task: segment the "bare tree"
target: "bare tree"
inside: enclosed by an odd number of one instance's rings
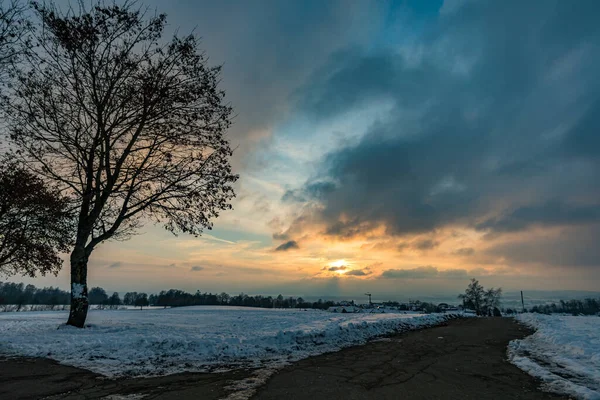
[[[465,291],[465,293],[458,296],[458,298],[463,300],[464,306],[473,308],[476,311],[477,315],[481,315],[484,302],[484,295],[485,291],[482,285],[480,285],[479,281],[473,278]]]
[[[484,305],[485,311],[489,314],[487,315],[494,313],[494,310],[499,308],[501,303],[502,292],[502,288],[492,288],[485,291],[484,296]]]
[[[72,236],[72,220],[67,210],[68,203],[57,191],[48,189],[43,181],[28,171],[20,167],[16,163],[6,159],[0,159],[0,272],[7,275],[18,274],[27,275],[33,277],[38,273],[44,275],[49,272],[57,274],[62,265],[62,260],[59,256],[59,251],[68,251]]]
[[[94,248],[108,239],[125,239],[136,232],[147,220],[163,223],[168,231],[200,234],[222,210],[231,208],[230,201],[235,196],[232,185],[237,179],[230,166],[232,151],[225,134],[231,122],[231,107],[224,102],[224,92],[218,88],[221,67],[209,67],[194,35],[162,42],[166,18],[164,14],[147,17],[143,10],[133,8],[132,3],[106,6],[100,1],[90,9],[59,11],[53,4],[33,2],[33,9],[40,22],[32,40],[38,47],[26,57],[10,102],[5,102],[10,123],[11,137],[27,165],[68,193],[78,214],[75,244],[70,256],[71,274],[71,307],[68,324],[83,328],[88,310],[87,285],[87,263]]]
[[[24,2],[20,2],[17,0],[0,0],[0,79],[5,83],[5,76],[6,72],[11,70],[7,67],[14,64],[27,49],[28,42],[27,39],[27,33],[29,32],[30,24],[24,14],[26,10],[26,6]]]

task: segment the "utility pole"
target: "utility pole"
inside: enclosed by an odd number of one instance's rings
[[[369,307],[371,307],[372,306],[371,297],[372,296],[371,293],[365,293],[365,295],[367,295],[369,299]]]
[[[524,301],[523,295],[523,291],[521,291],[521,296],[522,306],[522,310],[523,314],[525,312]]]

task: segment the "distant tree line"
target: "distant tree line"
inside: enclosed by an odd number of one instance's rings
[[[550,314],[555,313],[563,313],[575,315],[595,315],[600,313],[600,299],[588,298],[581,300],[567,300],[569,301],[560,300],[559,303],[554,303],[543,305],[537,305],[532,307],[529,311],[536,313]]]
[[[93,287],[88,294],[90,305],[108,306],[110,308],[116,308],[121,305],[128,305],[142,308],[150,305],[147,293],[127,292],[124,296],[123,300],[121,300],[119,295],[116,291],[109,297],[105,290],[100,287]]]
[[[306,301],[301,297],[285,297],[281,294],[277,296],[250,295],[243,293],[233,296],[226,293],[204,293],[198,290],[193,294],[182,290],[172,289],[154,294],[127,292],[122,299],[116,291],[109,296],[104,288],[94,287],[89,290],[89,304],[102,308],[117,308],[124,305],[143,308],[148,306],[173,307],[208,305],[221,305],[266,308],[296,308],[325,310],[333,306],[338,306],[339,302],[319,300],[312,302]],[[52,309],[58,305],[67,305],[70,301],[70,292],[52,287],[37,288],[31,284],[0,282],[0,305],[11,305],[14,310],[18,311],[25,305],[45,305]],[[491,314],[500,304],[501,289],[493,289],[485,290],[476,280],[472,280],[464,295],[459,296],[464,302],[464,307],[472,309],[482,315]],[[544,305],[538,305],[531,308],[531,312],[548,314],[555,313],[563,313],[575,315],[592,315],[600,313],[600,299],[587,298],[583,300],[570,300]],[[414,310],[430,313],[442,311],[437,304],[416,301],[412,303]],[[409,311],[409,305],[395,301],[382,302],[382,306]],[[505,312],[512,313],[512,309]]]
[[[127,292],[122,299],[116,291],[110,297],[104,288],[98,287],[92,287],[88,293],[90,305],[113,308],[123,305],[142,307],[150,306],[175,307],[201,305],[221,305],[268,308],[303,308],[326,309],[339,303],[320,300],[313,302],[306,301],[301,297],[283,297],[280,293],[277,297],[257,295],[253,296],[242,293],[232,296],[226,293],[214,294],[197,291],[193,294],[180,290],[172,289],[155,294],[132,292]],[[64,305],[70,303],[70,293],[53,287],[38,289],[33,285],[25,285],[21,283],[0,283],[0,304],[21,305],[41,304],[48,305]]]
[[[422,302],[418,300],[413,302],[413,311],[422,311],[428,313],[442,312],[445,310],[438,305],[432,303],[426,302]],[[410,306],[404,303],[401,303],[397,301],[386,301],[381,304],[385,307],[391,307],[396,308],[401,311],[407,311],[411,310]]]
[[[284,297],[280,293],[277,297],[257,295],[254,296],[242,293],[238,295],[232,296],[223,292],[219,294],[208,293],[204,293],[197,291],[193,294],[181,290],[172,289],[156,294],[149,295],[149,303],[154,306],[173,307],[199,305],[223,305],[249,307],[270,308],[303,308],[326,309],[337,304],[332,301],[324,301],[320,299],[314,302],[307,302],[301,297]]]
[[[41,305],[52,306],[69,304],[70,300],[70,293],[54,287],[36,288],[33,284],[25,285],[22,283],[4,283],[0,282],[0,305],[11,305],[16,306],[14,310],[19,311],[25,305]]]
[[[140,307],[152,306],[165,307],[174,307],[208,305],[221,305],[266,308],[294,308],[327,310],[329,307],[341,305],[337,302],[327,300],[307,301],[300,297],[285,297],[281,294],[277,296],[250,295],[243,293],[233,296],[223,292],[219,294],[205,293],[198,290],[193,294],[182,290],[172,289],[154,294],[127,292],[122,299],[116,291],[109,296],[105,289],[98,287],[92,287],[88,294],[90,304],[102,308],[117,308],[122,305]],[[0,284],[0,304],[22,305],[27,304],[33,304],[62,305],[69,304],[70,298],[70,293],[53,287],[38,289],[31,285],[11,283]],[[437,304],[415,301],[416,310],[429,313],[441,311]],[[382,305],[408,311],[410,307],[396,301],[383,302]],[[33,293],[38,293],[34,297]]]

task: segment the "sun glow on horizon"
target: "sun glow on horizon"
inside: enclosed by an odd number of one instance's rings
[[[333,269],[335,273],[342,275],[347,272],[349,271],[349,263],[344,259],[340,259],[330,263],[329,262],[329,266]]]
[[[348,265],[347,261],[343,259],[341,259],[330,263],[329,265],[332,267],[339,267],[337,268],[343,267]]]

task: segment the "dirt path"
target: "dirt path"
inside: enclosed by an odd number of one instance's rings
[[[506,361],[506,345],[512,339],[524,337],[531,332],[508,318],[453,320],[448,325],[399,335],[356,347],[299,361],[273,375],[254,397],[259,400],[274,399],[328,399],[555,399],[562,398],[540,392],[538,382]],[[204,374],[192,373],[153,378],[109,380],[88,371],[61,365],[46,359],[0,359],[0,399],[118,399],[130,395],[144,395],[143,399],[193,399],[214,400],[226,397],[231,392],[226,388],[234,382],[251,382],[253,371],[240,370],[221,374]]]
[[[9,359],[0,360],[0,400],[65,399],[100,399],[115,400],[131,396],[131,400],[139,398],[148,399],[197,399],[216,400],[227,396],[229,392],[226,388],[233,382],[245,379],[250,375],[249,371],[242,370],[216,374],[184,373],[155,378],[120,379],[112,380],[86,370],[62,365],[47,359],[35,358]],[[143,393],[145,397],[134,397]]]
[[[254,398],[258,400],[279,399],[291,400],[340,399],[554,399],[564,398],[541,392],[538,388],[540,383],[505,360],[508,341],[530,335],[531,331],[507,318],[473,319],[451,321],[448,325],[400,335],[366,345],[303,360],[281,371],[265,384]]]

